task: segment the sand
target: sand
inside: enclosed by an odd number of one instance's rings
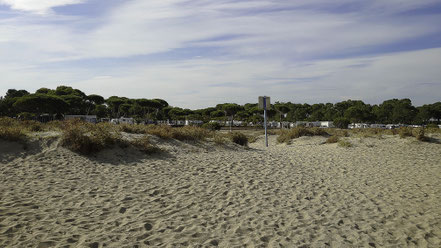
[[[263,137],[245,149],[235,145],[217,146],[213,143],[185,143],[177,141],[156,141],[166,152],[159,155],[145,155],[133,150],[113,149],[88,158],[59,147],[56,137],[36,142],[25,150],[18,144],[0,141],[0,247],[204,247],[208,246],[237,247],[441,247],[441,144],[419,142],[412,138],[402,139],[398,137],[370,138],[349,138],[355,147],[344,148],[334,144],[323,144],[325,137],[302,137],[289,144],[275,144],[275,136],[270,136],[270,148],[263,147]]]

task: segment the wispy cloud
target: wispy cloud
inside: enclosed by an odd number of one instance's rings
[[[407,96],[420,103],[436,98],[431,92],[438,87],[439,73],[431,67],[440,67],[441,27],[441,13],[430,11],[441,5],[438,0],[423,0],[419,1],[401,0],[382,1],[342,0],[331,1],[319,0],[280,1],[276,0],[206,1],[199,0],[125,1],[112,0],[100,15],[88,15],[79,8],[94,4],[98,0],[25,1],[0,0],[12,8],[25,11],[0,18],[0,70],[9,83],[0,82],[0,92],[12,87],[32,88],[39,87],[43,82],[54,86],[62,82],[109,96],[117,94],[132,97],[162,97],[177,105],[188,106],[206,106],[221,101],[254,101],[255,95],[272,93],[276,98],[286,101],[334,101],[346,97],[376,101],[381,98]],[[434,82],[416,91],[400,84],[414,85],[418,82]],[[69,5],[59,13],[55,7],[81,3],[75,11],[69,12]],[[426,93],[433,98],[422,97]],[[423,54],[432,60],[424,59]]]
[[[4,4],[10,6],[11,8],[16,10],[32,12],[38,14],[46,14],[50,12],[53,7],[55,7],[73,4],[77,4],[86,1],[84,0],[30,0],[0,0],[0,4]]]

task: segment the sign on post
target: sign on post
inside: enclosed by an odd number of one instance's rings
[[[270,109],[270,97],[266,96],[259,96],[258,101],[259,99],[259,108],[264,110],[264,120],[265,138],[265,144],[267,148],[268,146],[268,142],[267,125],[267,109]]]
[[[265,109],[265,106],[267,110],[270,109],[270,97],[266,96],[259,96],[258,101],[259,99],[259,108],[261,109]]]

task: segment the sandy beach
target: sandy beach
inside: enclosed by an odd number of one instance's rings
[[[133,150],[119,149],[108,150],[90,157],[79,155],[59,146],[56,138],[48,138],[30,145],[25,151],[20,144],[0,140],[0,247],[205,247],[209,246],[230,247],[441,247],[441,144],[417,141],[413,138],[400,139],[396,136],[385,136],[381,139],[352,137],[348,138],[355,146],[347,148],[332,144],[324,144],[325,137],[303,137],[293,140],[292,145],[276,144],[276,136],[270,136],[270,148],[264,148],[262,136],[247,148],[231,144],[217,146],[213,142],[199,143],[186,143],[175,141],[153,140],[166,152],[155,155],[146,155]]]

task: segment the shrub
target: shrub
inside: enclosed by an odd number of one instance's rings
[[[215,122],[207,122],[209,123],[204,123],[201,127],[209,130],[216,131],[220,130],[221,129],[221,125],[219,123]]]
[[[213,142],[214,140],[215,144],[220,145],[224,144],[226,140],[225,141],[225,136],[221,134],[217,133],[214,133],[213,138]]]
[[[45,124],[46,128],[49,130],[57,130],[61,131],[66,129],[67,123],[67,121],[54,120],[56,121],[51,121]]]
[[[25,141],[26,137],[26,133],[25,132],[21,127],[13,126],[8,127],[4,126],[0,126],[0,139],[10,141]]]
[[[427,125],[426,128],[435,129],[439,129],[439,126],[437,124],[431,123]]]
[[[181,127],[172,129],[172,137],[175,139],[183,141],[186,140],[203,140],[209,136],[210,135],[209,131],[205,129],[200,127],[190,126],[184,126],[186,127]]]
[[[31,132],[39,132],[44,130],[44,125],[41,123],[36,121],[32,121],[26,120],[28,121],[21,121],[21,125],[26,129]]]
[[[78,152],[82,154],[89,154],[100,151],[104,149],[112,146],[117,143],[121,143],[121,137],[116,133],[112,132],[108,125],[94,125],[76,120],[71,121],[67,121],[65,126],[63,132],[61,140],[61,145],[75,152]]]
[[[334,136],[330,136],[326,141],[326,143],[330,144],[333,143],[337,143],[339,140],[339,136],[333,135]]]
[[[119,124],[119,129],[124,132],[128,133],[139,134],[144,134],[148,131],[146,131],[146,126],[142,125],[132,124],[121,124],[120,126]]]
[[[163,139],[171,139],[173,136],[172,131],[173,133],[172,127],[165,125],[148,125],[146,128],[146,133],[148,134],[157,136]]]
[[[428,141],[429,139],[429,138],[425,136],[425,132],[424,128],[415,128],[412,133],[413,136],[416,137],[417,140],[422,141]]]
[[[248,139],[249,143],[254,143],[258,140],[258,136],[254,135],[250,135],[252,136],[248,136]]]
[[[413,136],[412,133],[412,128],[406,127],[400,127],[398,131],[398,133],[400,137],[400,138],[404,138]]]
[[[232,132],[230,135],[231,141],[242,146],[247,146],[248,144],[248,138],[245,134],[238,132]]]
[[[0,126],[6,127],[10,127],[17,124],[17,120],[11,119],[13,118],[5,117],[1,117],[0,120]]]
[[[150,140],[148,136],[143,136],[143,137],[130,142],[131,146],[132,145],[139,150],[148,154],[156,153],[160,151],[160,148],[157,147],[151,144]]]
[[[354,146],[352,145],[353,144],[348,141],[344,140],[340,140],[339,142],[338,140],[338,145],[341,147],[346,147],[346,148]]]
[[[190,126],[181,127],[177,128],[173,128],[169,126],[161,126],[149,125],[146,129],[146,133],[157,136],[164,139],[170,139],[172,138],[183,141],[186,140],[202,140],[210,136],[210,132],[206,129],[200,127]]]

